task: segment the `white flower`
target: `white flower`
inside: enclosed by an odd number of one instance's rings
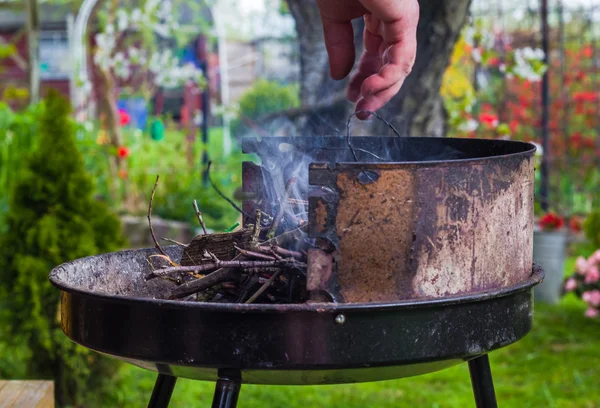
[[[142,18],[142,12],[139,8],[135,8],[132,12],[130,16],[130,21],[133,23],[131,24],[136,24],[140,22]]]
[[[115,31],[115,29],[113,25],[112,24],[108,24],[105,28],[104,32],[109,35],[111,36],[114,35]]]
[[[163,1],[160,5],[157,12],[157,17],[159,18],[168,19],[172,17],[172,2],[168,0],[163,0]]]
[[[113,49],[115,45],[115,39],[113,35],[112,34],[104,33],[100,33],[95,35],[95,39],[97,47],[109,51]]]
[[[471,132],[475,131],[479,127],[479,123],[475,120],[473,119],[469,119],[469,120],[463,123],[459,126],[459,130],[463,132]]]
[[[153,29],[155,33],[162,37],[169,37],[171,31],[168,25],[160,23],[156,23],[155,25],[154,23]]]
[[[473,48],[472,52],[472,56],[473,60],[477,63],[481,63],[482,59],[481,50],[480,52],[479,48]]]
[[[122,32],[126,30],[128,26],[128,23],[129,17],[126,11],[120,8],[117,12],[117,28],[119,32]]]
[[[144,51],[132,46],[128,49],[127,54],[131,63],[131,64],[138,65],[144,65],[146,62],[146,55]]]

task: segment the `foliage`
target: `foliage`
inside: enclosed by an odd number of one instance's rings
[[[239,103],[238,117],[232,125],[232,130],[236,135],[253,128],[254,121],[258,120],[262,116],[271,113],[281,111],[300,106],[298,86],[294,85],[281,85],[277,82],[260,79],[253,84],[241,97]]]
[[[32,150],[35,146],[35,136],[38,126],[38,120],[42,107],[41,105],[31,105],[25,110],[19,113],[15,113],[12,109],[5,104],[0,103],[0,193],[0,232],[2,232],[5,225],[2,218],[8,207],[8,196],[7,192],[11,190],[18,177],[22,164],[27,158]]]
[[[589,214],[585,220],[583,224],[583,229],[588,239],[595,248],[600,248],[600,210],[596,210]]]
[[[190,145],[183,132],[171,128],[167,130],[163,139],[157,141],[145,132],[129,128],[123,130],[124,146],[116,149],[106,143],[106,136],[93,127],[86,129],[83,125],[79,130],[78,145],[84,156],[86,171],[96,180],[97,194],[113,206],[129,214],[142,216],[147,213],[149,196],[157,174],[161,176],[161,180],[155,196],[153,211],[155,215],[167,219],[187,222],[191,225],[199,226],[191,203],[196,199],[203,214],[208,227],[219,232],[232,225],[237,219],[239,214],[226,202],[217,195],[210,185],[204,185],[202,178],[204,168],[202,157],[205,150],[213,164],[211,170],[211,177],[228,197],[234,197],[235,193],[241,186],[241,164],[243,157],[240,152],[229,155],[224,155],[222,144],[223,135],[221,128],[210,128],[209,133],[209,144],[205,147],[201,141],[196,140]],[[123,187],[128,192],[119,197],[127,196],[128,200],[124,202],[113,202],[109,191],[111,184],[109,165],[109,157],[120,153],[123,157],[123,166],[118,175]],[[189,159],[185,157],[188,150],[190,154]]]
[[[35,135],[40,140],[36,148],[21,164],[22,171],[17,180],[11,187],[9,198],[9,209],[6,217],[7,231],[0,238],[0,299],[7,299],[0,307],[7,313],[5,326],[13,344],[25,344],[33,357],[27,362],[27,375],[32,378],[51,378],[55,380],[57,400],[62,404],[76,405],[89,399],[92,390],[101,390],[104,383],[109,380],[114,369],[114,363],[69,341],[60,329],[58,321],[59,293],[48,281],[48,274],[54,266],[72,259],[117,249],[123,245],[118,219],[110,214],[106,205],[92,199],[93,183],[83,166],[83,161],[74,141],[74,129],[68,116],[70,112],[69,103],[52,90],[42,106]],[[13,373],[1,373],[7,377]]]
[[[587,259],[583,257],[579,257],[576,262],[575,272],[567,280],[565,284],[565,290],[568,292],[573,292],[587,304],[588,308],[586,312],[586,316],[592,318],[598,317],[600,313],[600,248]]]

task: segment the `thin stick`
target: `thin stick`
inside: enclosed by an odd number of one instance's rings
[[[275,260],[276,258],[270,255],[265,254],[263,253],[246,250],[237,246],[234,246],[241,254],[247,257],[251,258],[267,260]]]
[[[237,271],[230,269],[223,269],[210,274],[203,278],[188,282],[176,288],[168,299],[179,299],[195,293],[197,293],[210,288],[221,283],[232,280],[234,280],[240,275]]]
[[[192,266],[177,266],[164,268],[156,270],[145,276],[145,280],[149,280],[154,278],[166,276],[177,273],[195,273],[208,272],[223,268],[239,268],[243,269],[254,268],[264,268],[282,266],[292,266],[302,267],[306,265],[298,262],[293,259],[285,259],[281,260],[261,261],[246,260],[248,261],[218,261],[208,262],[200,265]]]
[[[155,235],[154,232],[152,224],[152,206],[155,193],[158,186],[159,180],[159,175],[157,175],[155,183],[152,191],[150,200],[149,205],[148,214],[147,218],[148,218],[150,232],[156,248],[161,254],[167,257],[169,257],[168,256],[161,247],[157,240]]]
[[[275,235],[288,204],[288,199],[291,193],[292,188],[296,181],[296,177],[292,176],[287,183],[285,190],[284,195],[280,201],[280,206],[276,216],[273,221],[269,230],[267,234],[267,239],[272,239]]]
[[[283,257],[288,258],[294,258],[301,261],[304,257],[302,253],[295,251],[290,250],[280,247],[276,245],[268,246],[258,246],[257,250],[264,253],[270,253],[274,252]]]
[[[214,182],[210,176],[210,169],[212,162],[208,162],[207,168],[206,170],[207,176],[213,188],[221,198],[228,202],[232,207],[245,216],[249,219],[253,219],[254,217],[244,211],[234,202],[223,193],[221,192]]]
[[[245,304],[249,304],[253,303],[256,299],[264,293],[275,280],[281,273],[281,270],[277,270],[271,277],[268,281],[263,284],[252,297],[249,298],[245,303]]]
[[[207,231],[202,215],[200,211],[196,200],[194,200],[193,203],[194,208],[198,219],[203,230],[204,235],[207,235]]]
[[[186,247],[187,247],[187,245],[180,242],[172,239],[170,238],[165,237],[161,237],[162,240],[173,243],[179,246]]]

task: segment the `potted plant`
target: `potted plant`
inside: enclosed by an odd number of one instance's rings
[[[545,280],[535,288],[535,296],[537,300],[548,303],[558,303],[560,299],[564,272],[564,265],[566,257],[567,237],[567,232],[565,226],[565,219],[561,216],[554,212],[549,212],[540,217],[534,230],[534,241],[533,256],[534,262],[538,263],[545,270]]]
[[[564,287],[566,292],[571,292],[581,299],[587,304],[588,308],[585,314],[587,317],[594,318],[598,317],[600,313],[600,248],[588,258],[580,257],[577,259],[575,271],[572,276],[567,279]]]

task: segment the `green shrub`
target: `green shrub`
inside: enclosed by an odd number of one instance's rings
[[[600,210],[596,210],[588,215],[588,216],[584,222],[583,226],[586,236],[593,246],[596,249],[600,248]]]
[[[247,120],[254,121],[267,114],[280,111],[300,106],[298,85],[281,85],[277,82],[261,79],[254,83],[252,87],[245,92],[240,99],[238,117],[232,124],[232,129],[234,134],[238,135],[252,128],[244,121]]]
[[[61,331],[58,317],[59,291],[48,282],[48,274],[53,267],[68,260],[117,249],[123,246],[118,219],[110,213],[105,205],[92,199],[93,183],[85,171],[82,158],[75,144],[74,128],[69,117],[69,103],[55,92],[49,92],[39,122],[37,147],[23,164],[21,174],[12,186],[9,196],[9,207],[6,216],[7,230],[0,238],[0,299],[7,299],[0,307],[5,310],[5,327],[12,342],[21,346],[26,345],[32,356],[26,364],[27,377],[54,379],[56,386],[56,398],[60,405],[78,405],[82,402],[92,400],[95,392],[100,392],[115,370],[114,362],[71,342]],[[11,372],[0,374],[9,377]]]
[[[10,107],[3,103],[0,103],[0,233],[5,225],[2,218],[7,209],[8,203],[8,196],[7,192],[11,190],[14,181],[18,179],[18,175],[23,163],[27,158],[35,146],[35,136],[38,125],[38,119],[42,108],[40,104],[32,105],[22,112],[14,112]]]

